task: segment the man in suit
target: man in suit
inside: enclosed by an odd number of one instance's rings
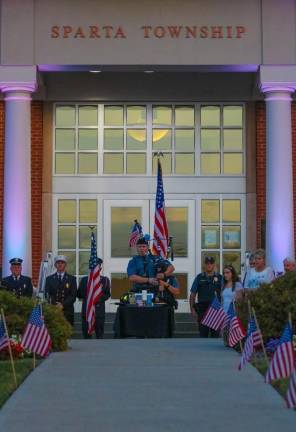
[[[14,294],[17,298],[24,297],[32,297],[33,292],[33,288],[31,278],[27,276],[21,275],[22,268],[22,264],[23,260],[20,258],[13,258],[9,261],[11,265],[10,267],[11,275],[2,279],[2,286],[6,288],[6,289]]]
[[[111,294],[110,291],[110,279],[104,276],[100,276],[100,283],[102,287],[102,291],[98,301],[95,306],[95,331],[97,339],[103,338],[104,333],[105,313],[105,301],[109,299]],[[91,338],[91,335],[88,334],[88,324],[86,318],[87,287],[88,276],[86,276],[81,279],[77,293],[77,297],[82,300],[81,318],[82,324],[82,332],[85,339]],[[101,267],[103,262],[101,258],[97,258],[96,264]]]
[[[77,287],[76,278],[66,272],[67,260],[66,256],[62,255],[55,256],[55,265],[57,272],[51,275],[46,278],[45,289],[45,295],[49,303],[55,305],[63,311],[65,317],[69,323],[73,326],[74,322],[74,305],[76,298],[77,291]]]

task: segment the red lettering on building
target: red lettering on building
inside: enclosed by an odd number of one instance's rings
[[[89,34],[89,38],[100,38],[99,29],[99,27],[94,25],[93,26],[89,26],[90,33]]]
[[[223,38],[223,26],[212,26],[211,29],[211,38]]]
[[[164,26],[158,26],[154,28],[154,33],[155,37],[160,38],[161,38],[165,37],[166,31]]]
[[[111,38],[112,36],[112,34],[113,26],[111,26],[107,25],[109,26],[105,26],[101,27],[103,28],[104,31],[105,29],[105,37],[107,38]]]
[[[74,38],[85,38],[85,35],[83,31],[82,27],[78,27],[74,35]]]
[[[236,38],[240,38],[242,37],[242,33],[243,35],[246,31],[246,28],[243,26],[237,26],[236,29]]]
[[[186,36],[184,37],[189,38],[196,38],[197,36],[197,26],[187,26],[185,27],[186,31]]]
[[[209,30],[207,26],[202,26],[200,29],[200,37],[203,38],[208,38]]]
[[[167,26],[169,33],[172,39],[173,38],[179,38],[181,30],[182,30],[183,26],[169,26],[168,27]]]
[[[148,33],[152,30],[152,26],[142,26],[141,29],[144,30],[144,38],[150,38],[150,33]]]
[[[126,38],[126,36],[124,32],[122,27],[120,26],[119,26],[115,34],[114,38]]]
[[[227,38],[232,38],[233,37],[232,34],[232,26],[228,26],[226,27],[227,31]]]
[[[52,26],[51,31],[51,38],[59,38],[60,34],[59,33],[59,26]]]
[[[69,36],[72,32],[72,30],[73,30],[71,26],[63,26],[63,38],[68,38]]]

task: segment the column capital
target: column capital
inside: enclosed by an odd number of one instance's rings
[[[15,93],[17,99],[19,93],[25,94],[34,92],[37,88],[37,70],[36,66],[0,66],[0,90],[4,93]]]
[[[266,95],[266,100],[291,100],[291,95],[295,92],[296,88],[296,66],[265,66],[261,65],[259,71],[259,79],[258,86],[261,92]]]

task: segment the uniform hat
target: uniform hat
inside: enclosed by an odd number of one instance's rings
[[[100,265],[104,262],[103,261],[101,258],[97,257],[96,262],[97,265]]]
[[[209,264],[214,264],[215,262],[215,258],[211,256],[206,256],[204,260],[205,265],[206,264],[211,263]]]
[[[20,264],[24,261],[20,258],[13,258],[8,262],[12,265],[22,265]]]
[[[136,245],[147,245],[148,247],[148,243],[147,241],[144,237],[141,237],[137,240]]]
[[[61,261],[67,263],[67,257],[64,255],[57,255],[54,260],[54,263],[58,263],[56,262]]]

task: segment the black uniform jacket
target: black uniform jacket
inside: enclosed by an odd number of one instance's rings
[[[49,303],[54,305],[57,303],[62,303],[65,317],[69,320],[74,314],[74,304],[76,299],[77,289],[77,285],[76,278],[68,273],[64,273],[64,276],[60,282],[57,273],[55,273],[46,278],[45,291],[45,295]]]
[[[104,305],[105,301],[109,299],[111,295],[110,290],[110,279],[104,276],[100,276],[100,281],[102,284],[102,293],[96,306],[103,305]],[[82,307],[82,314],[85,314],[86,310],[87,287],[87,283],[88,277],[86,276],[81,279],[77,293],[78,298],[83,300]]]
[[[23,296],[28,297],[32,297],[33,292],[33,288],[31,278],[27,276],[20,275],[19,279],[15,280],[13,276],[12,275],[2,279],[2,284],[6,289],[14,294],[19,298]]]

